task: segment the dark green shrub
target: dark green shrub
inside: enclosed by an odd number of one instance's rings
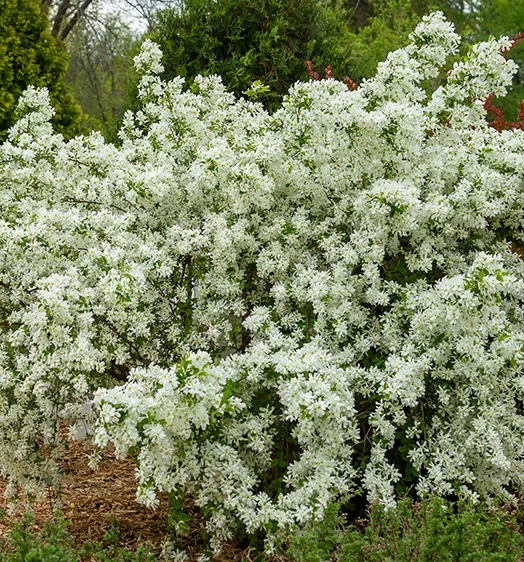
[[[344,38],[348,32],[345,12],[335,10],[316,0],[185,0],[181,6],[166,10],[159,14],[157,28],[152,37],[160,46],[164,54],[163,61],[168,79],[178,74],[188,79],[189,83],[199,74],[207,75],[216,74],[220,75],[229,89],[239,95],[248,90],[254,82],[259,81],[271,88],[259,98],[272,110],[279,106],[281,98],[295,81],[309,79],[304,61],[311,59],[317,67],[323,70],[327,65],[331,65],[335,76],[345,76],[347,55]]]
[[[5,562],[77,562],[78,558],[75,550],[73,541],[67,530],[67,523],[61,516],[56,516],[54,520],[44,525],[42,531],[37,531],[33,516],[29,514],[25,514],[21,521],[13,525],[7,539],[0,543],[0,561]]]

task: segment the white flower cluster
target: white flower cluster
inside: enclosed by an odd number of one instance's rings
[[[218,542],[240,523],[249,531],[282,529],[321,515],[329,500],[363,491],[370,499],[392,504],[399,489],[486,496],[524,490],[524,263],[517,252],[524,242],[524,131],[498,132],[487,126],[482,101],[491,92],[502,94],[510,83],[515,64],[501,55],[507,40],[483,42],[451,70],[446,82],[432,92],[423,88],[457,49],[459,38],[440,13],[427,17],[412,34],[410,46],[389,55],[374,77],[354,92],[334,80],[295,84],[279,111],[270,116],[256,103],[234,99],[215,77],[199,79],[189,93],[180,78],[165,84],[157,75],[162,70],[158,48],[148,41],[135,62],[145,74],[140,85],[143,109],[125,116],[119,149],[95,134],[65,142],[49,128],[50,107],[43,91],[29,90],[22,101],[27,111],[0,150],[0,471],[19,484],[36,485],[49,466],[48,446],[54,443],[58,418],[83,419],[83,403],[95,393],[96,440],[102,446],[112,441],[118,454],[137,458],[138,500],[154,507],[158,491],[194,496]]]

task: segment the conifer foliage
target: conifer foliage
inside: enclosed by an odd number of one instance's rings
[[[47,17],[42,11],[39,0],[0,0],[0,139],[4,138],[7,130],[15,121],[15,109],[19,97],[28,86],[47,87],[55,110],[54,124],[59,131],[74,134],[79,117],[79,109],[64,85],[63,78],[67,65],[67,55],[51,34]]]

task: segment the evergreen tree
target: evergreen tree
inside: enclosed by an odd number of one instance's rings
[[[16,120],[16,103],[22,92],[30,85],[48,88],[55,111],[54,124],[57,130],[66,134],[74,134],[80,118],[80,109],[66,88],[63,79],[67,64],[67,55],[50,32],[48,19],[42,11],[38,0],[0,0],[0,139],[5,138],[7,130]]]

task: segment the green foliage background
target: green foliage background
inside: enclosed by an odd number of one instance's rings
[[[96,130],[101,131],[107,141],[118,143],[118,132],[124,111],[133,104],[131,87],[134,75],[132,55],[137,53],[137,38],[133,36],[128,26],[113,14],[105,15],[98,12],[96,25],[81,22],[68,38],[68,48],[70,55],[69,67],[65,78],[87,117],[82,125],[83,131]]]
[[[358,83],[374,74],[377,65],[391,51],[405,44],[408,35],[424,14],[439,8],[454,23],[464,39],[463,52],[473,43],[493,36],[514,35],[524,29],[524,0],[360,0],[183,0],[172,8],[160,11],[151,38],[159,43],[164,53],[165,77],[184,76],[190,85],[196,75],[220,74],[229,89],[240,97],[256,80],[269,87],[258,93],[258,98],[270,111],[279,108],[283,96],[295,81],[309,79],[304,60],[312,60],[315,70],[323,77],[325,67],[331,64],[334,77],[341,79],[348,76]],[[14,123],[16,102],[23,91],[29,84],[49,88],[56,113],[54,121],[57,130],[71,136],[79,132],[82,119],[79,102],[86,115],[82,130],[101,130],[108,140],[116,141],[120,120],[125,109],[132,107],[136,86],[132,78],[132,56],[137,52],[136,39],[123,22],[109,18],[107,28],[92,32],[81,21],[65,45],[60,45],[50,32],[48,19],[38,0],[0,0],[0,139],[5,138],[6,130]],[[524,97],[524,45],[520,44],[510,55],[520,66],[513,91],[503,100],[495,100],[511,120],[515,119],[518,101]],[[66,46],[72,60],[67,73],[68,59]]]
[[[479,29],[476,36],[485,37],[490,35],[497,36],[503,35],[512,36],[524,31],[524,0],[491,0],[484,3],[479,13]],[[503,99],[494,102],[504,110],[509,118],[516,119],[517,107],[519,101],[524,98],[524,44],[520,43],[511,52],[509,56],[514,59],[519,66],[519,71],[514,79],[514,89]]]

